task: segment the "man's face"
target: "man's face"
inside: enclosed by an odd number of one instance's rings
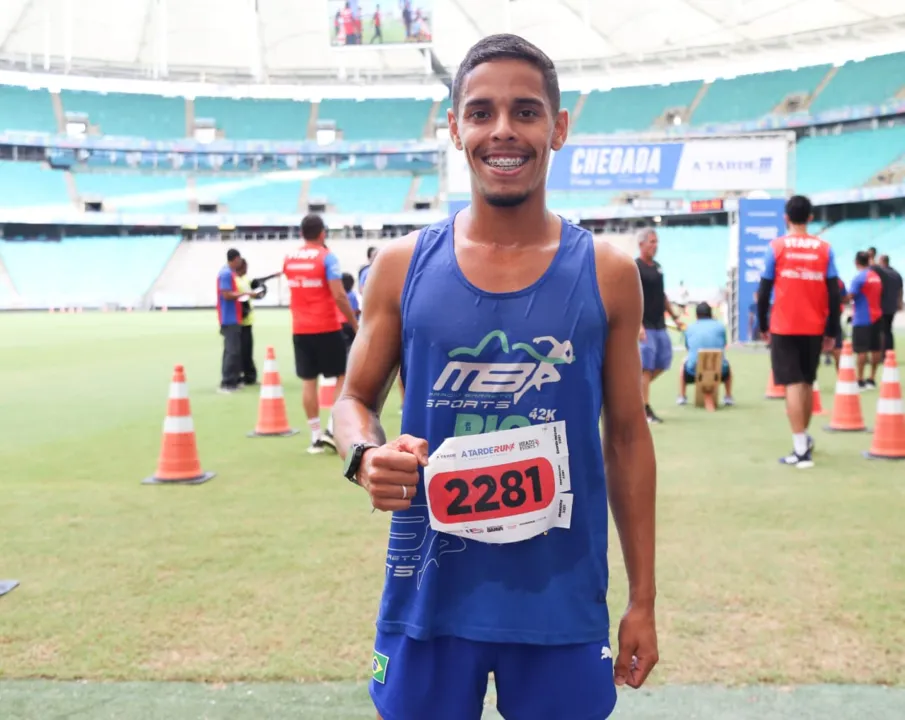
[[[652,231],[647,234],[645,238],[639,245],[639,249],[641,254],[645,259],[652,260],[656,255],[658,244],[657,234]]]
[[[229,262],[229,266],[233,271],[237,271],[240,266],[242,262],[242,257],[237,257],[230,261]]]
[[[529,63],[519,60],[507,59],[481,64],[465,78],[460,96],[458,117],[449,112],[450,134],[457,148],[464,151],[471,170],[472,188],[492,206],[513,208],[545,185],[551,149],[559,150],[567,139],[568,115],[563,109],[554,115],[545,91],[542,72]]]

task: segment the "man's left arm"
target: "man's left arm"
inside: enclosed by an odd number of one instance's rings
[[[679,317],[678,313],[676,313],[666,293],[664,293],[664,300],[665,306],[668,312],[672,318],[678,329],[683,330],[683,325]]]
[[[653,442],[645,414],[642,394],[640,353],[637,338],[637,329],[641,324],[643,302],[639,274],[634,262],[626,255],[601,243],[596,246],[598,282],[609,322],[602,379],[605,401],[603,415],[603,450],[609,502],[620,539],[629,585],[629,604],[620,624],[618,636],[619,649],[614,668],[616,684],[639,688],[659,659],[655,621],[655,534],[656,466]]]

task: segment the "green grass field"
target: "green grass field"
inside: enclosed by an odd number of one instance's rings
[[[220,684],[241,681],[364,681],[368,676],[374,618],[381,586],[388,517],[371,513],[366,495],[342,479],[337,457],[306,455],[307,432],[290,439],[248,439],[256,418],[258,395],[252,388],[230,397],[217,394],[221,342],[212,312],[63,315],[0,314],[2,392],[0,448],[0,578],[17,578],[22,586],[0,600],[0,679],[175,680]],[[779,467],[775,459],[791,447],[782,402],[763,400],[767,355],[738,351],[731,354],[739,406],[712,414],[675,406],[675,373],[657,382],[652,401],[666,422],[653,428],[658,458],[658,570],[661,659],[650,685],[708,683],[723,685],[829,683],[905,685],[905,465],[863,460],[870,434],[827,434],[816,421],[817,467],[806,472]],[[203,486],[155,487],[140,484],[155,469],[169,381],[174,363],[185,364],[202,465],[218,475]],[[259,311],[255,343],[260,364],[267,344],[275,346],[292,424],[305,430],[285,311]],[[625,601],[624,570],[613,533],[611,605],[615,619]],[[398,395],[394,393],[383,418],[390,434],[399,431]],[[831,406],[834,370],[821,368],[824,405]],[[28,684],[0,684],[0,718],[3,698],[27,692]],[[865,414],[872,425],[876,393],[861,396]],[[353,691],[363,713],[369,706],[360,684]]]

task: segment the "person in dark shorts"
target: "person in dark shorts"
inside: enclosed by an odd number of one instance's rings
[[[903,279],[901,274],[890,266],[890,260],[889,255],[881,255],[878,259],[878,264],[874,269],[878,270],[885,278],[881,303],[883,315],[882,319],[883,325],[884,341],[883,350],[894,350],[894,340],[893,325],[895,316],[898,311],[905,310],[905,298],[903,298]]]
[[[658,245],[658,237],[653,229],[647,228],[638,232],[639,256],[635,261],[641,280],[644,303],[642,325],[639,334],[639,339],[643,373],[642,378],[643,394],[648,423],[661,423],[662,421],[653,411],[650,404],[650,386],[654,380],[671,367],[672,355],[672,342],[667,329],[664,316],[667,310],[680,330],[684,327],[666,295],[663,271],[659,263],[654,260]]]
[[[325,447],[335,448],[330,427],[322,434],[318,393],[318,377],[336,378],[335,395],[341,394],[346,367],[347,352],[338,311],[356,332],[358,327],[357,320],[342,284],[342,274],[337,256],[325,247],[326,229],[322,219],[318,215],[310,214],[303,219],[301,229],[305,243],[297,250],[287,255],[282,269],[289,287],[296,369],[296,373],[302,381],[304,406],[311,434],[311,443],[307,452],[314,454],[323,452]]]
[[[355,315],[356,319],[360,319],[360,305],[357,297],[354,291],[355,280],[351,273],[343,272],[342,277],[342,283],[352,309]],[[346,319],[338,307],[337,309],[342,325],[341,329],[348,353],[354,340],[356,332]]]
[[[839,361],[845,338],[844,324],[841,319],[845,309],[845,302],[848,292],[844,282],[841,278],[837,278],[838,282],[841,301],[840,304],[840,320],[838,330],[835,336],[835,344],[833,348],[830,352],[825,353],[825,365],[835,364],[837,372],[839,367]],[[829,333],[829,329],[825,332]]]
[[[826,241],[808,233],[808,223],[813,221],[812,204],[808,198],[798,195],[790,198],[786,203],[785,218],[789,233],[772,241],[766,250],[764,268],[758,291],[758,310],[760,330],[769,337],[774,384],[786,387],[786,407],[793,436],[793,451],[780,459],[780,463],[803,469],[813,467],[814,439],[807,433],[813,410],[813,384],[816,380],[821,351],[830,351],[835,345],[839,322],[840,292],[833,250]],[[775,290],[775,296],[768,322],[769,300]]]
[[[882,277],[870,263],[869,252],[861,251],[855,255],[855,265],[858,272],[852,281],[850,288],[850,298],[854,305],[852,339],[853,350],[857,358],[858,384],[861,390],[876,388],[876,375],[883,358],[883,323],[882,302],[883,284]],[[871,365],[871,376],[865,380],[865,371],[869,355]]]

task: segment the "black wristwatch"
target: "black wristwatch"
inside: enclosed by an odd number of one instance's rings
[[[343,474],[349,481],[358,484],[357,476],[362,460],[364,453],[369,449],[375,449],[380,446],[372,443],[356,443],[351,446],[346,459]]]

